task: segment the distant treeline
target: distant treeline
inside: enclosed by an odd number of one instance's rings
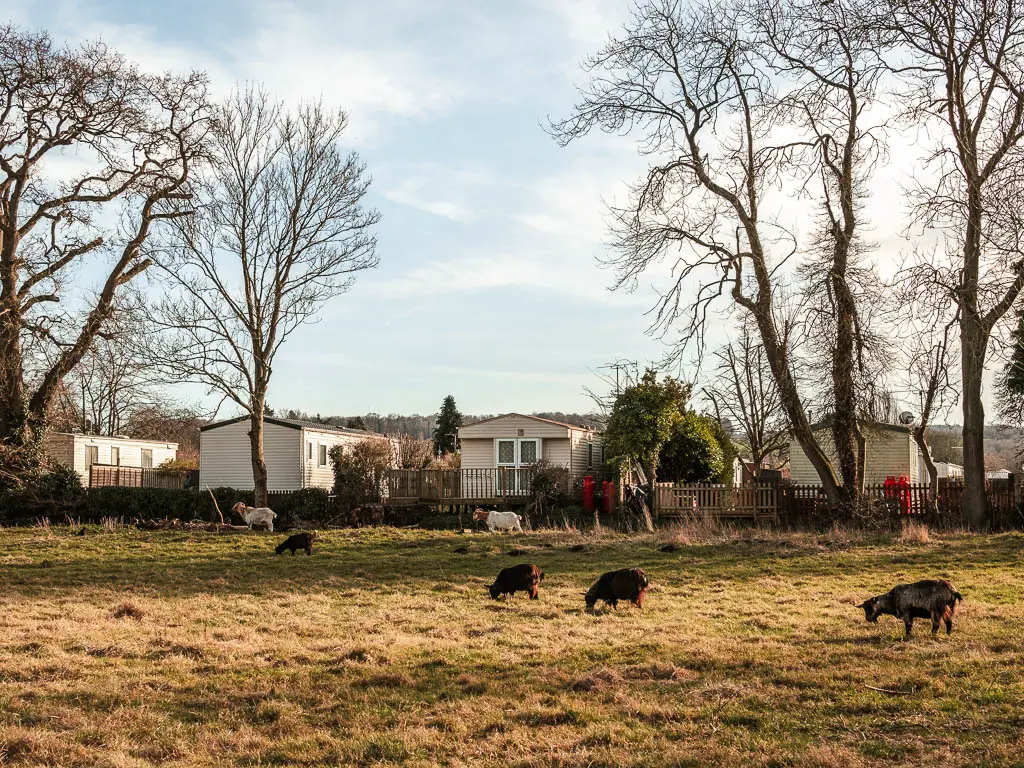
[[[296,410],[286,410],[279,414],[283,417],[316,421],[337,426],[351,426],[361,424],[363,428],[374,432],[392,434],[406,434],[419,438],[431,438],[436,424],[436,414],[425,415],[415,414],[409,415],[368,413],[357,416],[323,416]],[[596,426],[600,423],[595,415],[557,412],[536,412],[531,415],[580,426]],[[469,424],[498,414],[467,415],[463,414],[463,424]]]

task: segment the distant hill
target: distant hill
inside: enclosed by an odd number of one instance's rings
[[[985,440],[986,468],[991,470],[998,469],[1020,470],[1022,462],[1022,451],[1024,451],[1024,429],[1001,425],[990,425],[985,427]],[[962,464],[962,427],[958,425],[937,425],[928,428],[928,440],[935,460]]]

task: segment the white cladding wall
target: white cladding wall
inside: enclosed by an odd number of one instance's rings
[[[571,468],[574,474],[583,474],[602,465],[602,440],[600,434],[577,430],[562,429],[570,436],[542,438],[541,454],[543,459],[555,465]],[[484,469],[496,467],[495,440],[500,439],[532,438],[538,436],[529,434],[518,436],[514,426],[511,431],[507,429],[501,434],[491,437],[461,437],[461,467],[465,469]],[[589,454],[588,444],[593,444],[593,453]],[[592,464],[587,461],[592,457]]]
[[[877,428],[866,430],[866,484],[871,485],[882,485],[888,476],[906,475],[911,483],[920,483],[919,450],[909,432]],[[794,484],[820,485],[820,477],[796,440],[790,440],[790,476]],[[816,438],[835,467],[835,448],[827,428],[815,432]]]
[[[485,469],[495,467],[494,441],[490,438],[474,438],[470,439],[462,438],[460,452],[460,466],[464,469]]]
[[[460,466],[464,469],[490,469],[496,467],[496,438],[471,438],[461,440],[460,457]],[[541,438],[541,455],[544,460],[556,465],[568,467],[570,460],[570,442],[568,438]],[[515,433],[503,435],[501,439],[517,439]],[[532,439],[536,436],[524,436]]]
[[[572,460],[572,474],[577,475],[583,475],[601,468],[604,462],[603,449],[604,444],[603,437],[600,433],[573,430]]]
[[[117,464],[128,467],[143,467],[142,456],[143,450],[152,450],[153,468],[158,467],[166,461],[176,458],[177,445],[173,443],[164,443],[98,436],[70,434],[49,434],[44,437],[44,449],[56,460],[74,469],[86,484],[89,479],[89,471],[87,463],[87,446],[96,447],[97,463],[103,465],[112,464],[112,449],[116,448],[119,453]]]
[[[254,488],[249,438],[249,421],[243,420],[200,432],[200,486],[228,487],[246,490]],[[302,475],[301,446],[302,430],[269,423],[264,423],[264,457],[267,465],[268,491],[291,491],[301,487]]]
[[[570,429],[565,426],[514,414],[497,418],[480,423],[466,426],[459,429],[459,436],[460,440],[483,438],[512,438],[516,437],[535,438],[568,438]],[[518,434],[519,430],[523,430],[523,434]]]
[[[333,466],[330,459],[331,448],[341,445],[345,452],[358,443],[368,439],[387,440],[391,442],[395,456],[397,460],[397,444],[389,438],[372,437],[334,432],[303,429],[302,445],[303,449],[301,458],[304,487],[332,488],[334,483]],[[326,451],[325,463],[321,465],[320,460]]]

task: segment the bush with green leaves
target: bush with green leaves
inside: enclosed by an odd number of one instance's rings
[[[627,470],[630,462],[637,461],[647,474],[649,481],[653,481],[657,475],[660,454],[663,446],[672,438],[677,424],[684,414],[691,392],[691,386],[670,377],[658,382],[656,370],[648,369],[637,384],[626,387],[616,399],[611,410],[605,432],[605,448],[610,460]]]
[[[672,436],[661,449],[659,462],[660,477],[663,481],[681,483],[721,482],[724,466],[723,451],[708,418],[688,410],[677,420]]]

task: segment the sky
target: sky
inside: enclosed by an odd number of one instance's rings
[[[648,362],[664,355],[662,343],[645,335],[653,294],[613,294],[607,289],[612,275],[596,261],[605,250],[604,202],[618,199],[644,166],[627,140],[599,137],[562,150],[543,129],[547,116],[563,116],[572,105],[580,60],[622,22],[624,4],[610,0],[518,0],[500,3],[465,0],[382,0],[376,3],[306,0],[299,2],[60,0],[0,4],[12,21],[72,41],[101,38],[149,71],[205,69],[218,95],[245,81],[261,82],[289,105],[317,98],[349,112],[348,146],[362,156],[374,181],[367,202],[382,213],[377,235],[380,268],[362,274],[351,291],[326,305],[317,322],[298,331],[280,351],[268,398],[273,406],[317,413],[435,412],[446,394],[453,394],[464,413],[589,409],[584,387],[599,388],[598,367],[619,358]]]
[[[347,145],[362,156],[374,181],[367,202],[382,213],[377,233],[380,268],[362,274],[351,291],[327,303],[317,322],[298,331],[280,351],[268,396],[272,406],[323,414],[436,412],[444,395],[453,394],[463,413],[586,411],[593,405],[584,388],[602,389],[601,367],[619,358],[645,363],[662,359],[666,345],[646,333],[656,292],[643,281],[635,293],[610,292],[611,273],[597,263],[607,254],[606,204],[624,200],[628,183],[640,177],[647,165],[628,139],[596,134],[563,149],[543,130],[548,117],[566,116],[573,103],[582,59],[621,26],[629,7],[626,0],[405,0],[199,1],[56,0],[37,2],[0,2],[0,12],[21,26],[47,28],[58,40],[102,39],[149,71],[202,69],[209,74],[215,95],[226,95],[237,83],[260,82],[289,105],[316,99],[349,111]],[[880,232],[895,231],[887,220],[899,211],[884,194],[870,205]],[[709,343],[722,342],[730,328],[724,318],[713,318]]]

